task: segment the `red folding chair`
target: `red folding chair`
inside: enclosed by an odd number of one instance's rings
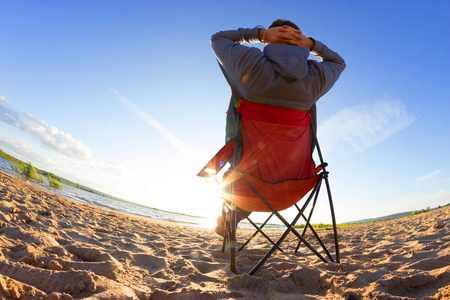
[[[256,232],[240,247],[239,251],[243,249],[253,237],[260,233],[273,245],[269,251],[248,274],[253,275],[277,249],[281,251],[279,246],[291,231],[299,240],[296,251],[301,243],[305,244],[318,258],[325,262],[335,262],[328,249],[310,223],[322,184],[325,181],[332,220],[336,261],[340,262],[337,231],[334,210],[326,168],[316,136],[311,116],[309,111],[301,111],[259,104],[240,99],[237,108],[238,114],[236,136],[223,147],[206,165],[197,175],[203,177],[216,176],[228,162],[230,166],[221,183],[225,205],[226,215],[223,226],[225,231],[223,245],[223,251],[228,241],[230,249],[230,268],[234,273],[235,269],[236,230],[237,224],[236,207],[248,211],[267,212],[271,213],[269,217],[262,225],[258,226],[248,218],[249,222],[256,228]],[[274,214],[287,228],[276,242],[272,241],[262,229]],[[327,259],[304,238],[307,229],[311,230],[325,254]],[[297,207],[298,212],[293,221],[289,222],[278,212],[293,206]],[[298,232],[294,227],[300,218],[304,219],[306,223],[302,233]],[[317,149],[321,165],[316,167],[312,158],[313,148]],[[308,217],[305,216],[305,210],[312,203]],[[296,204],[304,198],[306,199],[301,208]]]

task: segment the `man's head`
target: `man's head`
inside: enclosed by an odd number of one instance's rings
[[[300,30],[298,26],[294,23],[288,20],[285,20],[279,19],[275,21],[269,26],[269,28],[283,26],[285,25],[296,29],[299,30]]]

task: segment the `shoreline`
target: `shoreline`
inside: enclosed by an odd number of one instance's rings
[[[0,172],[0,298],[13,299],[256,299],[450,299],[450,207],[445,207],[406,218],[371,223],[339,230],[341,254],[341,264],[323,263],[303,247],[297,255],[293,251],[297,243],[292,234],[288,236],[284,252],[274,254],[253,277],[246,274],[269,247],[262,238],[256,237],[249,248],[242,251],[236,256],[238,275],[228,271],[228,253],[221,253],[222,240],[212,229],[178,224],[135,216],[78,203],[38,188],[16,177]],[[238,229],[238,241],[242,242],[247,230]],[[319,232],[326,243],[330,238],[326,229]],[[272,230],[269,234],[276,235],[280,231]]]

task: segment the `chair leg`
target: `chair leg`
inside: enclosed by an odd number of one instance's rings
[[[312,226],[310,225],[310,221],[315,207],[320,189],[320,186],[316,195],[309,215],[307,220],[304,215],[302,215],[305,220],[306,221],[305,226],[301,235],[304,236],[305,236],[306,232],[308,227]],[[300,239],[295,250],[295,253],[297,253],[299,248],[301,244],[301,240]],[[297,211],[301,211],[299,208],[297,204],[295,204],[295,207],[299,210]]]
[[[331,216],[332,216],[333,228],[335,242],[336,256],[336,262],[339,263],[340,263],[340,253],[339,248],[338,235],[336,221],[333,203],[332,198],[331,191],[328,179],[328,174],[325,174],[325,181],[327,189],[328,197],[330,206]]]
[[[268,259],[284,240],[290,232],[294,233],[314,254],[324,262],[328,262],[313,246],[309,244],[303,236],[294,229],[294,226],[300,217],[304,212],[305,209],[309,204],[321,184],[323,177],[320,177],[318,184],[314,188],[310,194],[303,207],[291,224],[288,223],[273,207],[253,186],[249,183],[245,177],[241,176],[241,178],[246,185],[255,193],[273,213],[284,223],[287,228],[285,232],[279,239],[277,242],[252,270],[249,273],[249,275],[253,275],[265,262]]]
[[[312,230],[312,226],[310,225],[310,221],[312,217],[315,207],[315,206],[317,202],[318,196],[320,192],[321,184],[318,187],[309,215],[307,220],[306,221],[304,229],[301,235],[304,237],[309,226]],[[295,253],[297,253],[299,248],[301,244],[301,240],[300,239],[295,250]],[[301,210],[296,203],[295,206],[299,212]],[[306,219],[304,215],[303,214],[303,218]],[[316,236],[318,237],[317,234]]]
[[[225,220],[223,220],[223,240],[222,249],[222,253],[226,252],[225,251],[226,244],[228,240],[228,232],[227,225]]]
[[[325,173],[323,178],[325,179],[327,190],[327,194],[329,201],[331,214],[332,214],[333,229],[334,233],[333,232],[335,242],[336,256],[336,263],[340,263],[339,247],[338,243],[337,228],[334,212],[333,204],[331,196],[331,193],[328,180],[328,175],[329,174]],[[308,227],[309,227],[312,232],[315,236],[324,251],[327,255],[331,262],[335,262],[328,250],[319,236],[310,223],[310,220],[314,210],[320,189],[319,185],[319,189],[316,194],[316,197],[313,203],[308,219],[304,215],[302,216],[306,222],[305,227],[301,235],[304,236]],[[295,252],[297,253],[301,243],[301,239],[297,245]],[[297,209],[300,210],[296,204]]]
[[[223,220],[223,234],[222,253],[226,252],[225,251],[227,242],[229,247],[230,253],[230,270],[235,273],[235,256],[236,234],[236,209],[234,209],[227,204],[224,208],[225,214]]]
[[[316,238],[323,250],[324,251],[331,262],[334,262],[334,260],[327,248],[315,230],[310,223],[308,226]],[[297,250],[300,244],[301,244],[301,240],[300,242],[299,240],[297,248],[295,252],[297,253]],[[306,222],[306,217],[303,215],[302,215],[305,220]],[[304,236],[304,234],[301,235]]]
[[[232,209],[230,213],[231,214],[230,219],[229,241],[230,255],[230,271],[234,273],[236,272],[235,267],[236,244],[236,209]]]
[[[315,125],[313,124],[312,123],[311,127],[313,134],[314,141],[317,148],[317,152],[321,163],[323,166],[322,170],[323,170],[328,196],[330,207],[332,217],[334,236],[335,241],[336,257],[336,262],[340,264],[340,255],[338,239],[337,227],[336,222],[333,203],[331,193],[331,191],[328,179],[328,173],[325,167],[328,165],[324,162],[322,154],[321,149],[318,142]]]
[[[289,225],[287,229],[283,235],[281,236],[277,242],[270,250],[258,263],[249,273],[249,275],[253,275],[267,260],[279,246],[284,240],[291,231],[299,238],[300,238],[307,247],[320,259],[324,262],[327,262],[325,258],[300,235],[293,227],[293,225]],[[297,222],[298,218],[295,218],[297,219],[293,222]],[[281,217],[283,220],[281,221],[286,221]]]
[[[262,230],[263,228],[271,218],[274,214],[272,212],[271,214],[266,220],[260,227],[253,222],[249,217],[245,218],[256,228],[256,230],[250,238],[243,244],[242,243],[241,247],[237,250],[240,251],[245,248],[250,241],[259,233],[260,233],[273,245],[275,245],[275,242],[263,231]],[[280,248],[277,248],[282,252],[284,251]]]

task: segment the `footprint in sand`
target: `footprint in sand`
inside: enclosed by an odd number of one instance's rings
[[[159,257],[147,254],[133,254],[132,257],[132,262],[131,264],[136,267],[139,267],[148,271],[150,275],[159,271],[166,268],[167,264],[166,259]]]

